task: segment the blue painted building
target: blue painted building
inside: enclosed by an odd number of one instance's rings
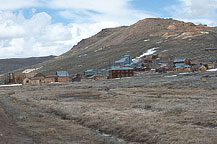
[[[142,68],[142,62],[140,61],[133,61],[130,65],[131,68]]]
[[[120,67],[125,67],[125,65],[130,65],[132,63],[132,59],[130,55],[126,55],[122,56],[120,60],[114,62],[112,66],[111,67],[111,68]]]
[[[102,69],[101,72],[102,75],[108,75],[109,73],[110,72],[106,69]]]

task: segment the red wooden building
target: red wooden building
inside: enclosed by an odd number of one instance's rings
[[[126,77],[130,77],[134,76],[134,69],[132,68],[125,67],[121,68],[114,68],[109,70],[109,79],[118,78]]]

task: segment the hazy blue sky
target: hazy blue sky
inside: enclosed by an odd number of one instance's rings
[[[133,24],[139,20],[150,17],[170,18],[171,17],[178,20],[189,21],[199,24],[199,23],[206,24],[210,26],[217,26],[216,17],[217,19],[217,0],[6,0],[0,0],[0,58],[25,57],[35,56],[58,55],[68,51],[74,45],[81,40],[99,32],[103,28],[114,27]]]

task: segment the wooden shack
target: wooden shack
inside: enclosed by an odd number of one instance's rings
[[[58,81],[57,76],[55,75],[53,76],[46,76],[45,79],[45,83],[53,83]]]
[[[214,69],[215,68],[215,64],[211,63],[206,64],[204,66],[208,69]]]
[[[81,75],[80,74],[76,74],[76,75],[72,77],[72,82],[80,82],[81,80]]]
[[[25,74],[21,73],[15,73],[15,83],[18,84],[22,84],[24,79],[26,78]]]
[[[130,77],[134,76],[134,69],[132,68],[125,67],[121,68],[114,68],[109,70],[109,79],[118,78],[126,77]]]
[[[32,82],[30,78],[24,78],[22,84],[25,85],[32,85]]]
[[[190,61],[190,65],[193,66],[199,64],[199,62],[195,61]]]
[[[205,65],[199,64],[192,66],[192,71],[194,72],[197,71],[204,72],[208,69],[204,66]]]
[[[31,79],[32,84],[35,85],[42,85],[40,84],[45,83],[45,75],[42,74],[42,73],[38,73],[34,75]]]
[[[45,83],[45,78],[34,77],[36,78],[31,78],[31,81],[32,85],[41,85],[41,84]]]
[[[203,64],[201,67],[200,65],[199,71],[201,72],[205,72],[207,69]]]
[[[175,64],[175,71],[191,71],[192,70],[190,65],[186,64],[182,64],[178,63],[179,64]]]
[[[40,85],[44,83],[45,83],[45,75],[44,75],[41,73],[28,73],[30,74],[26,74],[24,79],[23,80],[22,84],[25,85]]]
[[[172,62],[175,64],[185,64],[189,65],[190,64],[190,60],[186,58],[182,59],[176,59]]]
[[[185,67],[184,66],[183,71],[191,71],[191,67]]]

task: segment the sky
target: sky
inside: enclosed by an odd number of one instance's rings
[[[188,22],[193,22],[197,24],[206,24],[209,26],[217,26],[217,0],[6,0],[0,0],[0,59],[7,58],[18,58],[33,57],[53,55],[59,55],[69,50],[81,40],[89,37],[97,33],[102,29],[116,27],[125,25],[126,26],[133,24],[142,19],[153,17],[154,18],[172,18]]]

